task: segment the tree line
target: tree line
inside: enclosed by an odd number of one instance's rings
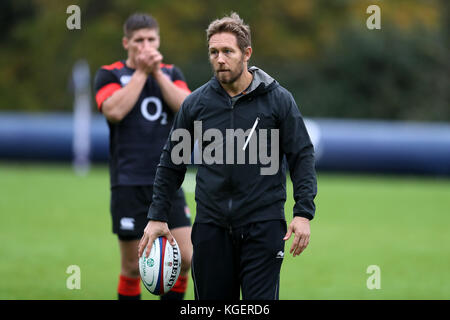
[[[212,20],[236,10],[251,27],[254,54],[249,64],[263,68],[292,93],[305,117],[369,118],[403,120],[450,121],[450,88],[449,29],[450,4],[444,0],[353,1],[349,0],[332,1],[318,0],[232,0],[219,2],[204,0],[165,1],[159,0],[54,1],[3,0],[0,5],[0,68],[0,110],[25,111],[71,111],[73,102],[70,80],[71,70],[76,60],[85,59],[89,62],[92,77],[100,66],[125,58],[125,53],[121,45],[122,25],[128,15],[137,11],[150,13],[158,20],[161,30],[161,48],[166,63],[174,63],[182,69],[191,89],[197,88],[212,76],[207,57],[206,28]],[[367,15],[366,8],[372,4],[378,4],[381,9],[381,30],[369,30],[366,26]],[[66,7],[75,4],[81,8],[81,29],[69,30],[66,26]]]

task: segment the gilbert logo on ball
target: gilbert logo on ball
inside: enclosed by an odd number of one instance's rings
[[[172,247],[165,237],[158,237],[153,243],[150,253],[148,257],[145,256],[146,249],[139,260],[139,268],[142,281],[147,290],[153,294],[158,295],[162,295],[168,292],[173,287],[177,280],[180,273],[181,265],[181,255],[179,247],[177,243]]]

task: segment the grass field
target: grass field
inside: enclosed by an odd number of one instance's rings
[[[281,274],[280,299],[450,299],[450,180],[418,177],[318,174],[317,215],[311,225],[311,243],[303,254],[295,258],[286,254]],[[119,255],[116,237],[112,234],[109,212],[109,184],[107,167],[94,167],[86,178],[75,176],[68,165],[15,165],[2,163],[0,167],[0,299],[115,299],[119,267]],[[79,265],[81,272],[81,289],[70,290],[66,288],[67,268],[71,265]],[[366,272],[369,265],[377,265],[380,269],[381,289],[368,290],[366,282],[371,275]],[[185,180],[186,193],[191,212],[195,212],[193,188],[194,174],[190,171]],[[293,204],[291,185],[288,184],[287,216],[289,221]],[[186,299],[193,299],[193,285],[190,279]],[[143,288],[143,299],[155,299]],[[290,240],[286,247],[286,253],[290,245]]]

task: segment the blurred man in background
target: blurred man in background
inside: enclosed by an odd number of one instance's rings
[[[140,299],[140,277],[137,252],[139,240],[148,221],[147,217],[148,207],[152,200],[154,180],[162,149],[167,139],[173,120],[183,101],[190,92],[182,73],[176,66],[162,63],[163,57],[158,50],[160,43],[158,22],[152,16],[137,13],[130,16],[124,24],[124,36],[121,43],[128,54],[127,59],[103,66],[98,71],[95,78],[96,101],[99,110],[106,117],[110,132],[110,157],[111,211],[113,232],[118,235],[121,259],[121,269],[118,287],[118,299]],[[181,274],[173,289],[160,299],[182,299],[185,293],[192,254],[190,214],[182,190],[178,189],[168,210],[169,220],[169,227],[181,250],[182,262]]]
[[[294,234],[294,238],[290,251],[294,256],[301,254],[309,244],[310,234],[310,221],[315,215],[314,199],[317,191],[314,163],[314,150],[302,117],[291,94],[264,71],[256,67],[247,67],[252,53],[250,29],[237,14],[229,16],[212,22],[207,30],[209,59],[215,75],[211,80],[193,92],[184,102],[174,122],[173,133],[187,132],[190,137],[194,136],[200,121],[204,130],[215,130],[216,140],[199,148],[203,152],[215,145],[215,154],[222,154],[223,158],[202,162],[198,167],[196,191],[197,211],[192,233],[193,252],[192,271],[196,299],[238,300],[242,289],[242,298],[246,300],[271,300],[279,298],[279,285],[281,265],[284,257],[284,243]],[[186,163],[173,160],[175,147],[179,147],[171,136],[164,148],[155,178],[153,201],[148,213],[149,221],[139,247],[139,253],[149,252],[155,238],[162,235],[172,242],[172,235],[168,227],[167,204],[181,184],[186,171]],[[285,168],[276,164],[273,170],[266,171],[266,164],[261,157],[262,149],[269,150],[276,163],[281,165],[284,155],[287,160],[293,185],[295,203],[292,222],[286,227],[284,208],[286,198],[286,181]],[[248,132],[247,143],[253,133],[254,144],[258,140],[259,150],[257,162],[236,163],[236,155],[245,150],[243,159],[257,158],[243,142],[234,143],[235,135],[227,141],[228,131],[237,129]],[[197,132],[197,136],[202,136],[204,132]]]

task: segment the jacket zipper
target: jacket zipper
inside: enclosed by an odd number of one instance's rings
[[[228,201],[228,226],[230,235],[232,235],[232,225],[231,221],[233,200],[231,195]],[[234,107],[237,101],[238,100],[233,101],[230,97],[230,104],[231,108],[230,113],[230,128],[233,129],[234,129]],[[231,194],[233,193],[233,190],[230,190]],[[231,172],[230,174],[230,182],[231,180]]]

